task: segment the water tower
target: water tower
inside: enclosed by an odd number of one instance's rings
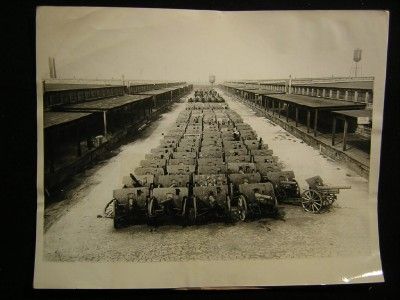
[[[355,71],[354,70],[355,77],[357,77],[359,68],[359,63],[361,60],[362,49],[357,48],[356,50],[355,48],[353,55],[354,69]]]
[[[209,75],[209,82],[210,82],[212,86],[212,88],[215,82],[215,75]]]

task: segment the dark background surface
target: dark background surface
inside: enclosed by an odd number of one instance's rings
[[[59,299],[79,298],[112,299],[159,297],[171,296],[175,298],[198,297],[240,299],[253,297],[258,298],[343,298],[393,298],[399,284],[399,265],[400,246],[399,235],[400,189],[399,162],[400,119],[399,98],[399,76],[400,62],[399,39],[400,33],[398,1],[347,1],[341,0],[329,1],[154,1],[33,1],[12,1],[2,5],[2,53],[1,58],[3,62],[1,88],[2,93],[0,117],[2,124],[2,133],[6,135],[1,143],[4,153],[1,171],[2,193],[0,198],[3,204],[1,220],[2,224],[1,247],[3,253],[0,257],[0,294],[2,298],[13,298],[34,299],[38,298]],[[379,224],[382,262],[386,282],[381,284],[362,284],[354,285],[271,288],[260,290],[228,291],[189,291],[157,290],[87,291],[65,290],[33,290],[32,286],[34,269],[36,217],[36,133],[35,44],[35,9],[37,5],[108,6],[121,6],[227,10],[273,10],[296,9],[381,9],[390,10],[390,30],[383,137],[381,156],[379,199]]]

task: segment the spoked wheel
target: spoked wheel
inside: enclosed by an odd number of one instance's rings
[[[183,197],[182,204],[182,209],[181,216],[184,217],[186,213],[187,201],[187,197],[185,197],[187,196]]]
[[[152,226],[155,225],[156,216],[155,209],[156,211],[157,201],[154,197],[151,197],[148,202],[147,207],[147,219],[148,225]]]
[[[321,209],[323,205],[322,197],[321,196],[317,191],[313,190],[307,190],[301,195],[302,197],[301,203],[305,211],[314,213],[318,213]]]
[[[296,189],[295,196],[296,198],[300,196],[301,193],[299,184],[298,183],[294,178],[293,180],[296,184]]]
[[[113,199],[109,202],[108,202],[104,209],[104,217],[109,218],[113,218],[115,214],[116,199]]]
[[[231,211],[231,201],[230,196],[227,196],[226,199],[226,205],[228,213]]]
[[[237,209],[238,218],[240,221],[244,221],[246,219],[247,213],[247,202],[244,196],[242,195],[241,194],[238,198]]]
[[[197,213],[197,202],[195,197],[193,197],[192,201],[192,205],[189,207],[187,207],[187,217],[189,224],[194,225],[196,223]]]
[[[287,197],[286,191],[282,188],[277,188],[275,192],[276,197],[278,201],[284,201]]]
[[[118,202],[116,199],[111,203],[114,205],[110,205],[108,206],[112,206],[113,212],[113,224],[115,229],[119,229],[123,227],[124,227],[125,223],[123,218],[117,215],[117,208]]]
[[[224,216],[226,220],[226,222],[230,223],[232,220],[231,216],[232,214],[231,203],[231,199],[228,195],[226,198],[226,205],[224,213]]]
[[[119,218],[114,218],[114,220],[113,224],[115,229],[122,229],[120,228],[124,227],[125,223]]]
[[[333,204],[337,198],[335,194],[327,194],[325,198],[324,204],[325,206],[329,206]]]

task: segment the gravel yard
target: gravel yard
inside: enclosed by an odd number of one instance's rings
[[[50,205],[45,212],[46,231],[44,235],[44,255],[46,260],[55,261],[129,261],[139,262],[160,261],[255,259],[276,258],[293,258],[366,255],[370,254],[369,210],[366,204],[368,196],[368,181],[341,165],[323,156],[319,152],[264,118],[256,116],[252,110],[225,95],[228,104],[242,116],[264,140],[279,158],[287,170],[293,170],[302,189],[306,188],[305,178],[320,175],[328,183],[334,185],[352,185],[351,190],[342,190],[331,210],[320,214],[305,213],[300,206],[283,205],[281,208],[285,214],[284,220],[264,219],[232,225],[213,223],[199,226],[183,227],[176,225],[164,225],[152,231],[147,225],[133,226],[116,231],[113,227],[112,219],[96,217],[103,213],[104,206],[112,197],[112,190],[121,186],[123,177],[133,170],[151,149],[159,144],[163,134],[175,120],[180,111],[185,107],[185,103],[176,103],[173,108],[150,126],[133,142],[120,148],[116,155],[76,178],[77,184],[67,192],[66,200]]]

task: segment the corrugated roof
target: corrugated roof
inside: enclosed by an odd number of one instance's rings
[[[260,89],[262,90],[244,90],[244,91],[253,93],[261,95],[267,95],[280,94],[284,94],[285,92],[280,91],[276,91],[264,90]]]
[[[338,82],[318,83],[301,83],[303,84],[293,82],[292,86],[297,86],[318,87],[323,88],[341,88],[346,89],[344,88],[353,89],[367,89],[372,90],[373,88],[373,81],[349,81],[347,82]]]
[[[177,90],[177,89],[185,87],[187,85],[181,85],[179,86],[172,87],[166,88],[158,89],[147,91],[139,92],[135,94],[139,95],[157,95],[172,91],[173,90]]]
[[[150,96],[142,95],[126,95],[124,96],[116,97],[103,99],[94,101],[83,102],[81,103],[64,106],[63,109],[69,111],[86,111],[84,110],[93,111],[101,111],[108,110],[126,105],[135,102],[150,98]]]
[[[274,94],[267,97],[274,99],[281,100],[302,106],[311,108],[326,109],[342,109],[349,108],[360,109],[365,107],[365,103],[360,103],[344,101],[330,99],[313,97],[301,95],[287,94]]]
[[[45,83],[45,90],[46,92],[53,91],[61,91],[72,90],[93,89],[99,88],[114,87],[120,87],[123,85],[117,85],[87,84],[74,84],[54,83]]]
[[[360,110],[351,110],[333,111],[333,113],[334,113],[354,118],[363,117],[369,117],[371,120],[372,116],[372,110],[367,109],[364,109]]]
[[[72,112],[44,112],[44,128],[47,128],[59,125],[68,123],[88,116],[92,114],[93,113]]]

